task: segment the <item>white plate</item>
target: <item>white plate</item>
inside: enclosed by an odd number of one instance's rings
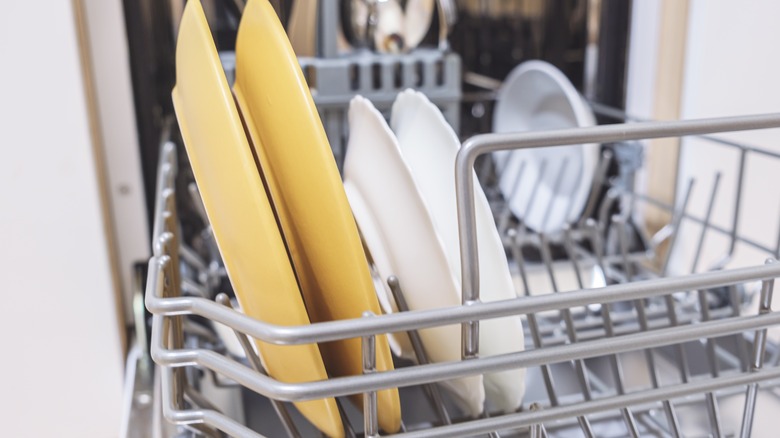
[[[593,176],[599,157],[599,144],[591,144],[497,152],[494,157],[501,173],[500,188],[512,212],[534,231],[549,233],[560,231],[565,224],[576,221],[580,216],[590,193]],[[591,126],[595,126],[595,117],[587,104],[562,72],[550,64],[542,61],[529,61],[521,64],[512,71],[499,91],[494,112],[493,131],[502,133],[511,132],[560,129]],[[535,196],[532,195],[541,171],[544,171]],[[567,163],[557,191],[556,187],[566,159]],[[542,163],[546,159],[546,168],[542,169]]]
[[[393,265],[388,258],[389,256],[388,250],[385,246],[374,216],[357,187],[352,183],[351,179],[346,179],[344,185],[352,211],[357,223],[367,256],[370,260],[369,266],[380,306],[385,313],[394,313],[398,311],[392,294],[386,281],[389,276],[394,275]],[[408,336],[404,333],[388,334],[388,341],[393,352],[396,356],[407,359],[414,359],[414,353]],[[373,193],[370,189],[366,192]]]
[[[399,94],[392,108],[391,125],[397,136],[403,157],[409,167],[443,241],[450,269],[460,285],[461,272],[454,171],[456,158],[460,145],[458,138],[437,107],[422,94],[411,89]],[[475,192],[476,212],[481,300],[486,302],[513,299],[516,295],[503,246],[498,234],[488,202],[475,176],[474,186]],[[489,356],[515,352],[524,350],[524,336],[520,318],[516,316],[483,321],[480,326],[480,355]],[[525,390],[525,369],[516,369],[497,373],[485,375],[486,395],[493,405],[507,412],[513,412],[520,406]]]
[[[345,191],[366,244],[372,254],[376,268],[384,283],[391,274],[399,277],[408,306],[412,311],[460,305],[460,290],[446,259],[442,243],[410,172],[402,158],[395,137],[380,114],[367,99],[357,96],[350,102],[349,113],[350,136],[344,164]],[[420,335],[430,360],[434,362],[457,361],[461,359],[460,325],[451,325],[421,330]],[[477,415],[482,412],[485,394],[481,375],[444,382],[444,386],[451,390],[468,414]],[[387,311],[395,311],[392,298],[380,295],[380,300]]]
[[[422,41],[426,35],[431,25],[435,4],[435,0],[409,0],[406,5],[405,11],[404,33],[406,49],[411,50],[416,48]]]

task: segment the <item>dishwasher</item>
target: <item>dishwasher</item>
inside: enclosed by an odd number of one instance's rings
[[[592,127],[505,134],[486,133],[500,83],[472,69],[461,77],[461,58],[448,48],[413,54],[422,58],[407,61],[443,78],[419,84],[462,135],[455,169],[463,306],[405,312],[403,278],[385,277],[400,312],[296,327],[280,327],[250,318],[233,308],[227,276],[173,119],[168,116],[163,124],[154,188],[152,249],[144,283],[142,266],[136,298],[137,332],[141,345],[130,355],[147,397],[133,402],[153,413],[156,436],[319,436],[290,402],[335,397],[348,436],[390,436],[379,431],[376,392],[399,387],[402,406],[402,428],[395,436],[422,437],[486,436],[497,437],[749,436],[772,425],[771,415],[780,403],[780,318],[772,310],[774,278],[780,276],[780,242],[758,241],[739,232],[741,215],[763,213],[743,211],[747,175],[759,157],[764,165],[780,166],[780,154],[754,145],[724,139],[715,134],[780,127],[779,114],[679,121],[642,121],[614,105],[612,99],[586,92],[588,105],[600,122]],[[554,233],[533,232],[514,216],[501,188],[502,166],[489,155],[504,150],[532,149],[593,143],[600,145],[592,186],[581,216]],[[363,375],[296,384],[283,383],[269,377],[250,342],[252,338],[279,345],[319,343],[359,337],[363,354]],[[649,140],[680,137],[698,139],[682,147],[721,148],[736,156],[733,179],[717,173],[703,181],[692,178],[683,181],[673,204],[655,198],[635,184],[648,148],[664,147]],[[520,295],[509,301],[482,303],[476,273],[479,267],[473,181],[475,177],[486,194]],[[515,413],[500,413],[488,405],[480,417],[467,416],[436,382],[518,368],[526,369],[526,395]],[[375,336],[405,331],[413,345],[419,343],[419,329],[461,324],[463,361],[431,363],[417,344],[414,360],[395,358],[395,371],[376,372]],[[475,337],[481,321],[519,314],[525,333],[525,352],[481,357]],[[336,158],[340,165],[348,132],[342,108],[353,94],[372,94],[370,80],[366,90],[314,95]],[[327,58],[300,59],[310,87],[326,90],[327,69],[366,70],[368,76],[394,65],[385,54],[369,61],[329,63]],[[642,225],[641,211],[660,210],[669,221],[650,235]],[[730,226],[715,223],[712,212],[725,195],[731,197]],[[727,268],[737,250],[746,246],[758,257],[750,267]],[[394,90],[373,90],[380,111],[386,94],[399,93],[403,79]],[[707,199],[699,209],[689,201],[696,190]],[[233,67],[229,51],[221,54],[229,78]],[[686,258],[679,255],[682,239],[694,249]],[[363,406],[352,405],[346,396],[364,394]],[[234,332],[238,344],[228,346],[223,333]],[[152,315],[149,333],[145,322],[144,305]],[[546,293],[533,293],[537,283],[544,282]],[[336,14],[324,7],[322,21]]]

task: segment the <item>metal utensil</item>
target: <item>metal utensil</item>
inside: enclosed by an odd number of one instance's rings
[[[450,47],[447,38],[451,28],[453,27],[457,20],[457,11],[455,3],[451,0],[437,0],[437,4],[439,13],[439,50],[446,50]]]

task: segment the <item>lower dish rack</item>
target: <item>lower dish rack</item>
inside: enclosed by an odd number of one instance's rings
[[[718,177],[707,213],[700,217],[688,211],[692,181],[677,205],[668,205],[637,192],[618,178],[606,177],[614,153],[605,149],[583,217],[558,235],[533,234],[512,217],[491,183],[499,171],[484,154],[500,150],[630,141],[780,127],[780,114],[688,121],[624,123],[558,131],[477,135],[463,143],[455,168],[461,247],[463,306],[407,312],[293,327],[274,326],[251,318],[231,308],[229,296],[217,293],[227,280],[192,182],[181,191],[176,144],[163,143],[159,168],[152,257],[149,263],[145,303],[152,316],[151,353],[161,375],[160,394],[164,418],[187,431],[208,436],[310,436],[307,427],[289,402],[365,393],[362,415],[346,402],[339,404],[349,436],[378,437],[376,390],[400,387],[404,422],[399,437],[511,436],[635,436],[750,436],[761,407],[780,405],[780,347],[771,329],[780,327],[780,315],[772,312],[773,280],[779,276],[778,248],[740,236],[736,219],[731,230],[710,221]],[[282,383],[266,376],[248,337],[280,345],[315,343],[352,338],[362,338],[364,375],[295,384]],[[480,303],[473,186],[474,164],[492,202],[502,238],[524,295],[510,301]],[[438,388],[435,382],[523,367],[528,388],[521,410],[506,415],[487,408],[482,418],[465,418]],[[417,363],[401,362],[394,371],[375,372],[373,353],[375,335],[406,331],[414,344],[417,329],[454,324],[463,325],[463,361],[428,364],[422,350],[416,347]],[[232,418],[198,390],[204,375],[215,385],[239,386],[270,400],[276,419],[267,416],[267,423],[250,429],[243,418]],[[478,333],[480,320],[521,314],[526,332],[526,351],[499,356],[479,357]],[[700,225],[700,231],[692,274],[674,276],[674,255],[683,221]],[[671,221],[654,236],[644,236],[633,215],[644,204],[667,211]],[[707,235],[717,235],[731,239],[725,256],[702,273],[696,270]],[[748,153],[780,159],[778,155],[755,147],[720,141],[743,155],[738,172],[735,208],[739,208]],[[754,266],[724,270],[738,245],[747,245],[765,254]],[[201,230],[184,232],[177,213],[185,197],[207,225]],[[227,347],[212,330],[219,325],[235,331],[244,357]],[[387,279],[403,310],[403,279]],[[548,282],[548,293],[535,295],[531,279],[542,277]],[[568,273],[574,287],[565,287],[559,278]]]

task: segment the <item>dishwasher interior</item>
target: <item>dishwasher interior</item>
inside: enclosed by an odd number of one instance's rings
[[[780,274],[778,241],[757,241],[740,233],[739,222],[742,210],[746,176],[757,159],[780,166],[780,155],[761,147],[725,140],[714,134],[779,126],[778,116],[749,116],[699,121],[655,122],[637,119],[623,110],[629,2],[574,1],[517,7],[498,2],[459,2],[458,19],[447,46],[437,46],[437,26],[426,35],[434,47],[401,55],[364,54],[354,59],[332,56],[326,43],[321,43],[316,56],[299,58],[340,167],[349,131],[343,108],[354,94],[365,94],[384,112],[405,83],[417,81],[463,140],[455,181],[469,183],[473,171],[489,202],[520,296],[510,301],[404,313],[403,278],[386,278],[400,313],[286,329],[254,320],[233,309],[232,290],[171,112],[155,121],[159,135],[144,159],[151,189],[154,255],[146,268],[139,266],[135,306],[138,345],[129,358],[137,377],[131,419],[146,417],[154,436],[317,436],[317,432],[289,402],[335,396],[348,436],[385,436],[377,427],[376,390],[399,387],[403,426],[398,436],[601,436],[765,436],[778,402],[777,383],[780,376],[779,319],[771,310],[774,279]],[[532,231],[514,214],[501,185],[505,164],[493,157],[498,150],[597,143],[600,147],[592,187],[580,218],[551,233]],[[517,63],[530,58],[546,58],[562,70],[584,94],[599,123],[596,127],[520,134],[488,134],[500,81]],[[483,320],[510,315],[522,315],[526,351],[498,356],[478,356],[455,362],[428,363],[424,350],[416,347],[414,360],[395,358],[396,371],[377,374],[371,352],[376,335],[404,331],[413,345],[420,342],[418,330],[442,324],[462,324],[464,333]],[[268,377],[249,337],[275,343],[313,343],[358,337],[363,340],[364,375],[303,384],[284,384]],[[719,173],[704,181],[682,180],[674,203],[653,198],[636,182],[654,138],[695,136],[701,142],[683,147],[722,148],[735,154],[733,187],[726,187]],[[505,413],[488,404],[480,417],[468,416],[437,381],[516,368],[527,368],[525,397],[518,412]],[[467,272],[477,270],[476,237],[471,189],[458,191],[462,265]],[[213,3],[215,39],[229,41],[242,6]],[[337,67],[368,78],[351,91],[328,87],[327,72]],[[318,36],[333,43],[337,2],[321,1]],[[372,86],[372,81],[405,62],[422,68],[405,70],[395,89]],[[725,195],[733,196],[733,222],[726,227],[711,220],[714,207]],[[651,234],[643,224],[643,213],[650,209],[663,212],[668,222]],[[749,248],[757,257],[752,266],[735,269],[727,267],[737,251]],[[232,77],[234,57],[228,44],[220,53],[228,78]],[[367,402],[355,406],[346,396],[363,393]],[[289,3],[275,4],[282,18],[290,14]],[[707,200],[692,207],[694,195]],[[552,209],[531,203],[528,208]]]

